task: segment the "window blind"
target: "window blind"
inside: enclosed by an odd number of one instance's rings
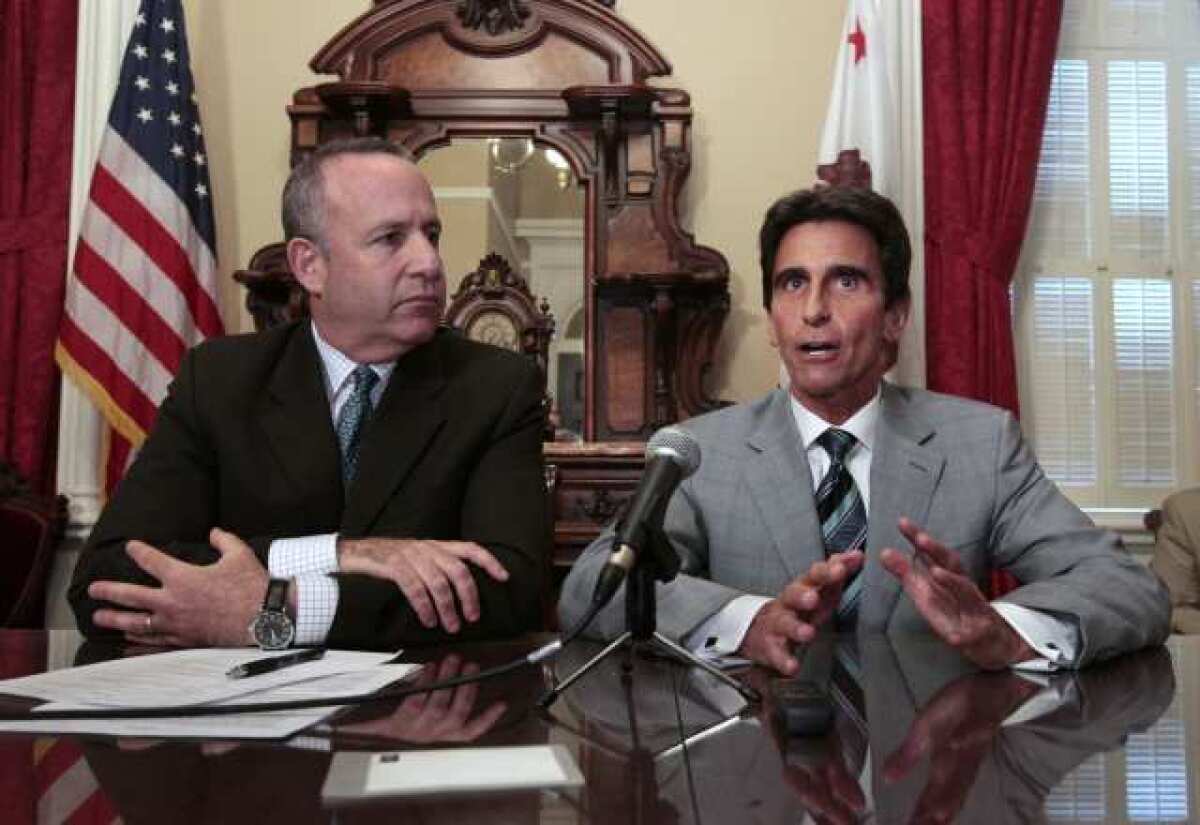
[[[1033,439],[1037,446],[1039,461],[1050,476],[1064,485],[1096,484],[1097,466],[1095,420],[1096,395],[1095,390],[1093,287],[1091,279],[1082,277],[1043,275],[1033,281],[1033,349],[1029,362],[1032,374],[1029,379],[1039,403],[1030,412]]]

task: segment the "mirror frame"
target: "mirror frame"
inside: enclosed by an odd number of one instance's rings
[[[339,80],[298,89],[290,106],[292,163],[326,140],[353,135],[381,135],[405,147],[417,157],[456,138],[527,137],[561,152],[584,190],[585,441],[643,441],[660,427],[720,406],[704,386],[729,307],[728,266],[720,252],[697,244],[678,224],[678,200],[690,168],[691,101],[683,90],[647,86],[645,79],[672,71],[664,56],[613,11],[595,0],[516,0],[505,5],[523,12],[505,29],[460,0],[394,0],[377,4],[334,36],[309,62],[314,73],[336,75]],[[246,302],[260,327],[305,311],[280,255],[262,249],[251,267],[234,275],[251,290]]]
[[[648,78],[671,74],[670,62],[602,0],[382,0],[332,37],[309,62],[312,70],[338,79],[297,89],[289,106],[292,163],[321,143],[338,137],[380,135],[409,149],[415,158],[456,138],[528,137],[563,154],[584,191],[584,444],[546,443],[547,481],[554,497],[555,562],[565,566],[631,494],[644,464],[642,443],[658,428],[724,405],[704,388],[729,309],[728,264],[719,251],[697,244],[678,221],[680,194],[691,168],[691,104],[685,90],[647,85]],[[235,278],[248,287],[247,305],[260,328],[306,313],[306,301],[287,269],[280,243],[263,247]]]

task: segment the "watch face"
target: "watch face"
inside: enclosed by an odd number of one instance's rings
[[[477,315],[471,322],[466,331],[466,336],[472,340],[493,345],[514,351],[519,351],[519,335],[515,324],[511,318],[502,312],[494,311],[485,311]]]
[[[287,648],[291,643],[294,637],[294,627],[290,618],[284,612],[270,611],[263,611],[258,614],[251,626],[251,632],[255,642],[264,650],[277,650]]]

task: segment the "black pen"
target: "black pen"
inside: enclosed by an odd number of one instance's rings
[[[260,675],[278,670],[293,665],[320,659],[325,655],[325,650],[321,648],[309,648],[280,656],[254,660],[231,668],[226,672],[229,678],[242,678]]]

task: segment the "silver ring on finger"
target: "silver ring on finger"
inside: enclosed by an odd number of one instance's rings
[[[153,614],[147,613],[144,620],[144,635],[150,636],[154,634],[154,621]]]

